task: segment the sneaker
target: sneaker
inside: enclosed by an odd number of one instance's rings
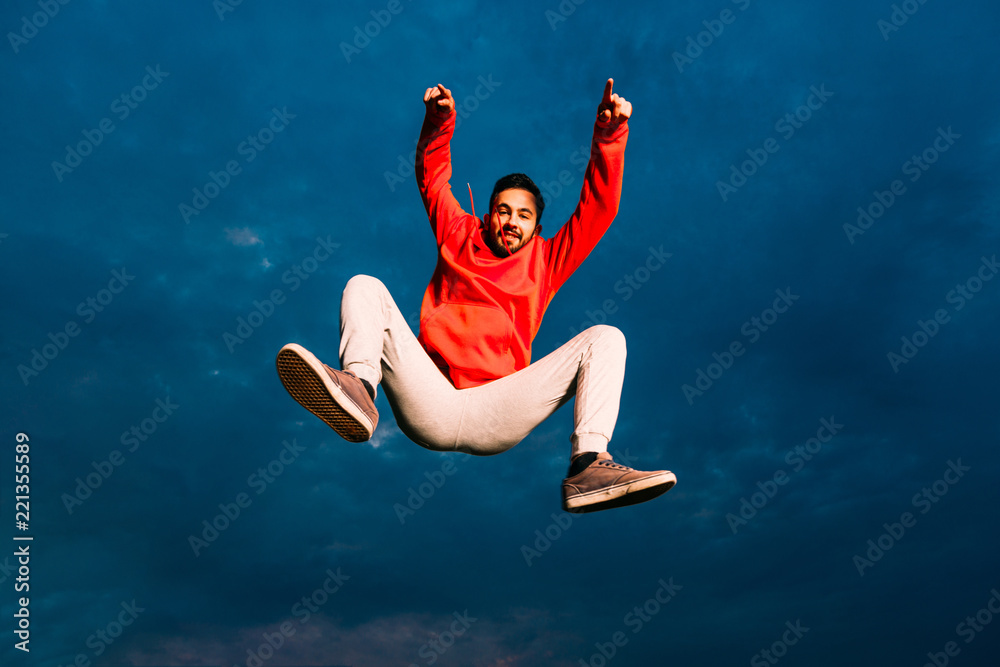
[[[300,345],[288,344],[279,351],[276,361],[277,370],[283,386],[296,401],[331,427],[342,437],[351,442],[364,442],[372,437],[378,422],[378,413],[372,398],[363,382],[353,372],[336,370],[320,362],[318,358]]]
[[[614,462],[611,455],[605,451],[597,454],[596,459],[579,473],[565,479],[562,486],[564,511],[575,513],[592,512],[635,504],[650,500],[670,490],[676,482],[676,476],[670,471],[642,472]]]

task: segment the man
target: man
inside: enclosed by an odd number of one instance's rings
[[[618,210],[631,104],[613,92],[613,80],[608,79],[600,105],[579,205],[570,220],[550,239],[540,237],[544,200],[537,186],[523,173],[500,178],[491,196],[488,213],[481,220],[463,211],[451,191],[450,141],[455,127],[455,104],[451,92],[441,84],[424,92],[425,114],[415,164],[416,178],[438,246],[438,262],[422,302],[419,337],[415,337],[383,284],[373,277],[355,276],[346,285],[341,304],[341,372],[329,367],[298,344],[285,345],[276,358],[279,376],[292,397],[351,442],[369,440],[379,417],[373,401],[381,384],[402,432],[415,442],[431,450],[493,455],[513,447],[568,400],[576,395],[570,469],[563,483],[563,508],[572,512],[591,512],[646,501],[669,490],[677,480],[670,471],[641,472],[616,463],[606,451],[618,414],[626,353],[624,337],[618,329],[604,325],[592,326],[543,359],[531,364],[531,344],[550,300],[605,233]]]

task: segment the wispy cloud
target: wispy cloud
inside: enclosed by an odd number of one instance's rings
[[[233,245],[243,247],[257,245],[263,245],[263,241],[259,237],[256,232],[247,227],[241,228],[227,228],[224,230],[228,241]]]

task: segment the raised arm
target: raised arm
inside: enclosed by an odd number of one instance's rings
[[[632,104],[613,92],[613,79],[608,79],[597,112],[592,142],[590,160],[586,170],[579,203],[571,218],[548,242],[548,264],[551,284],[555,290],[562,285],[590,253],[607,230],[617,214],[621,195],[625,148],[628,135],[627,121],[632,111]]]
[[[452,174],[450,150],[450,142],[455,126],[455,103],[450,90],[440,84],[426,90],[423,99],[426,108],[425,117],[418,142],[415,171],[418,186],[434,233],[439,246],[465,213],[453,195],[449,182]]]

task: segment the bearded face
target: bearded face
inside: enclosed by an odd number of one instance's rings
[[[538,229],[535,197],[532,193],[521,189],[509,189],[498,193],[494,201],[493,208],[483,230],[485,241],[497,257],[505,257],[518,251],[532,238]]]

